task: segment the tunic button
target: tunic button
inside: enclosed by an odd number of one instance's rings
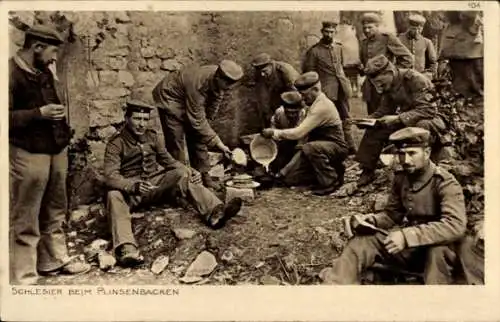
[[[411,211],[414,209],[411,207],[409,207],[408,210]]]
[[[408,198],[409,201],[412,201],[413,199],[410,195]]]

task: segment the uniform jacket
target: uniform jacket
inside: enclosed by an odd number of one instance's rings
[[[281,61],[273,61],[273,71],[269,78],[264,78],[260,75],[256,75],[256,85],[258,100],[260,105],[259,110],[261,111],[264,124],[267,127],[273,114],[276,110],[282,104],[280,95],[285,92],[295,90],[294,83],[297,78],[298,78],[299,74],[292,65]]]
[[[411,37],[409,32],[406,32],[399,35],[399,38],[401,41],[410,51],[413,54],[414,62],[413,68],[419,72],[427,72],[433,74],[437,71],[437,54],[433,44],[431,40],[420,35],[415,39]]]
[[[410,69],[398,69],[393,85],[388,93],[383,93],[382,102],[380,106],[370,117],[375,118],[379,118],[386,115],[393,115],[399,112],[399,117],[402,123],[406,126],[415,126],[418,121],[425,119],[433,119],[437,114],[437,107],[431,102],[432,96],[431,92],[433,88],[432,82],[426,77],[417,71]]]
[[[111,138],[106,147],[104,162],[104,172],[106,184],[109,188],[127,192],[131,192],[135,183],[141,179],[146,179],[152,174],[161,169],[160,166],[167,169],[183,166],[180,162],[174,159],[167,151],[164,146],[160,141],[157,133],[153,130],[147,130],[145,134],[138,138],[126,125],[121,131]]]
[[[216,113],[224,95],[224,91],[217,89],[214,80],[214,76],[218,68],[216,65],[199,66],[191,67],[171,73],[161,81],[153,90],[153,97],[158,108],[163,109],[167,112],[169,116],[174,117],[182,121],[187,121],[196,132],[198,132],[204,143],[210,146],[214,146],[220,139],[208,122]]]
[[[9,61],[9,139],[10,143],[27,151],[32,153],[55,154],[59,153],[68,145],[70,138],[70,129],[66,122],[66,118],[56,121],[41,118],[40,108],[45,105],[50,104],[61,104],[55,88],[54,78],[49,71],[39,71],[32,68],[17,55]]]
[[[286,115],[285,110],[283,106],[280,106],[275,112],[271,119],[271,128],[281,129],[292,128],[298,125],[305,118],[306,112],[305,114],[305,109],[301,109],[297,122],[291,122],[287,116]]]
[[[352,92],[350,83],[343,70],[344,60],[342,50],[342,45],[339,41],[332,44],[326,44],[322,41],[320,41],[310,48],[306,53],[302,68],[304,72],[314,71],[318,73],[322,86],[322,90],[331,101],[336,101],[343,95],[339,95],[339,84],[345,98],[349,98]]]
[[[379,55],[384,55],[398,67],[405,68],[412,68],[413,64],[413,58],[410,52],[401,42],[396,36],[389,33],[382,32],[375,35],[371,38],[366,38],[361,41],[360,52],[360,56],[362,64],[365,65],[369,59]]]
[[[397,225],[401,227],[408,247],[414,247],[432,245],[452,242],[458,240],[465,234],[467,221],[464,198],[461,186],[451,173],[431,163],[418,179],[411,182],[405,173],[401,172],[396,174],[386,208],[385,213],[377,214],[375,218],[377,227],[389,229]]]

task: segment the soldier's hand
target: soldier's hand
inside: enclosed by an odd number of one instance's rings
[[[137,186],[136,190],[139,194],[143,195],[151,192],[157,188],[159,188],[147,181],[139,181],[137,184],[136,182]]]
[[[396,254],[400,252],[406,248],[406,241],[402,231],[399,230],[390,232],[383,242],[386,249],[389,254]]]
[[[219,148],[223,153],[224,155],[227,159],[231,159],[232,155],[232,153],[230,149],[226,145],[222,144]]]
[[[63,105],[57,104],[48,104],[44,106],[43,106],[39,109],[41,114],[43,118],[54,120],[58,120],[62,119],[65,115],[65,108]]]
[[[274,134],[274,129],[270,128],[265,128],[267,129],[263,129],[261,133],[263,137],[268,138],[272,138]]]
[[[200,172],[197,171],[197,170],[190,168],[190,182],[194,184],[202,184],[202,178]]]
[[[400,120],[398,115],[387,115],[377,119],[378,123],[384,126],[390,126],[398,123]]]

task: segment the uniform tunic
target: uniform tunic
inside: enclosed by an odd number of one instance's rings
[[[360,52],[361,63],[365,66],[368,60],[379,55],[384,55],[398,67],[405,68],[412,68],[413,64],[413,58],[410,52],[401,42],[396,36],[389,33],[382,32],[376,34],[370,38],[366,38],[361,41]],[[367,80],[365,80],[362,87],[363,97],[367,104],[368,115],[372,113],[377,109],[380,102],[380,95],[375,90],[372,84]]]
[[[280,95],[285,92],[294,90],[294,81],[298,78],[299,74],[292,65],[281,61],[273,61],[272,66],[273,70],[269,78],[265,78],[257,74],[256,77],[256,84],[259,106],[259,110],[262,114],[262,124],[263,128],[268,127],[272,117],[277,108],[282,104]]]
[[[333,273],[330,277],[329,283],[340,284],[359,284],[361,271],[373,265],[376,260],[381,260],[395,264],[405,265],[407,269],[416,270],[423,269],[425,284],[452,284],[452,265],[457,259],[456,253],[457,245],[465,234],[467,220],[463,193],[461,187],[455,178],[447,171],[430,163],[417,178],[412,179],[404,172],[397,173],[394,180],[385,212],[374,216],[377,227],[389,230],[401,230],[406,242],[406,248],[398,254],[392,255],[387,253],[383,244],[384,236],[379,233],[363,236],[356,236],[348,242],[340,257],[334,262]]]
[[[414,59],[414,63],[413,68],[421,73],[428,73],[433,76],[437,70],[437,54],[433,44],[431,40],[420,35],[415,38],[412,37],[408,31],[399,35],[399,38],[404,45],[408,48],[413,55]]]
[[[414,70],[408,69],[399,69],[392,86],[388,92],[383,94],[381,105],[374,113],[369,116],[372,118],[379,118],[383,116],[399,114],[400,123],[386,128],[378,127],[367,129],[361,141],[356,158],[362,165],[365,169],[375,169],[380,153],[387,141],[390,134],[401,128],[411,126],[415,126],[424,128],[430,131],[434,139],[432,143],[439,144],[439,136],[445,129],[445,125],[442,119],[438,116],[437,107],[431,102],[433,86],[430,80],[426,77]]]
[[[200,184],[194,184],[190,182],[190,174],[188,168],[171,156],[160,142],[157,133],[152,130],[147,130],[143,136],[136,136],[127,126],[113,137],[107,144],[104,163],[104,171],[106,183],[109,189],[107,196],[107,210],[110,218],[114,249],[128,242],[137,246],[131,227],[130,207],[145,206],[156,203],[163,203],[174,200],[179,194],[191,204],[203,219],[207,219],[213,209],[222,202],[209,190]],[[157,186],[157,189],[145,195],[138,195],[134,190],[135,183],[141,180],[148,181]],[[163,167],[167,172],[158,174]]]
[[[214,65],[208,65],[199,67],[191,67],[171,73],[161,81],[153,90],[153,97],[159,110],[160,119],[165,138],[166,147],[175,159],[186,163],[186,154],[184,146],[184,137],[186,137],[189,157],[192,166],[202,172],[206,172],[210,169],[207,146],[212,147],[221,142],[219,137],[207,121],[216,115],[218,108],[223,97],[224,91],[217,89],[214,79],[218,66]]]

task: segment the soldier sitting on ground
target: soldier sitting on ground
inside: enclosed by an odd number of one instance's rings
[[[451,284],[453,268],[457,258],[457,248],[466,230],[467,219],[462,188],[453,175],[430,161],[430,132],[424,129],[409,126],[394,133],[389,138],[396,148],[402,169],[396,173],[386,208],[384,213],[364,215],[364,221],[380,229],[388,230],[387,234],[380,232],[363,233],[364,225],[354,224],[352,230],[358,235],[349,241],[339,258],[334,261],[332,273],[324,281],[330,284],[358,284],[363,270],[370,267],[378,260],[408,267],[423,269],[425,284]]]
[[[234,198],[225,205],[207,188],[202,185],[199,173],[174,159],[160,142],[157,133],[153,130],[147,128],[150,118],[150,113],[153,107],[140,102],[129,102],[127,106],[125,127],[108,142],[105,155],[104,168],[106,183],[110,190],[107,194],[107,209],[110,220],[113,239],[113,245],[118,263],[124,266],[135,266],[143,263],[143,258],[140,254],[132,231],[130,209],[136,207],[166,202],[172,200],[179,196],[185,199],[197,212],[202,219],[210,228],[217,229],[222,228],[228,220],[237,214],[241,207],[243,201],[239,198]]]

